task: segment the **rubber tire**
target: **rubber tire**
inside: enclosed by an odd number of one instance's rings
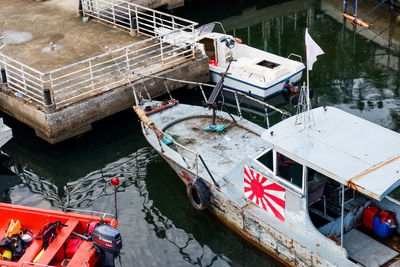
[[[187,193],[190,203],[195,209],[200,210],[204,210],[209,207],[210,204],[211,194],[207,186],[201,179],[196,179],[193,183],[189,183],[187,186]]]

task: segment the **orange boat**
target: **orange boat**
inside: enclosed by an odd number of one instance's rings
[[[368,28],[372,25],[370,24],[369,24],[357,18],[356,20],[355,17],[344,13],[341,15],[347,19],[349,19],[352,23],[356,23],[356,24],[366,28]]]
[[[116,229],[117,221],[112,218],[106,218],[106,214],[101,213],[104,216],[96,216],[57,211],[0,203],[0,241],[3,242],[7,235],[12,235],[16,232],[9,232],[13,225],[12,221],[16,222],[18,234],[14,235],[15,239],[19,239],[18,235],[22,236],[22,240],[24,240],[23,234],[31,231],[35,236],[30,242],[26,242],[28,245],[20,258],[12,260],[6,260],[12,253],[3,248],[0,255],[0,266],[90,266],[94,266],[99,261],[108,261],[109,266],[113,266],[115,256],[122,247],[122,243],[120,235]],[[43,247],[45,238],[43,234],[42,240],[37,240],[45,226],[57,223],[57,227],[53,229],[57,234],[51,238],[47,245]],[[75,250],[66,252],[68,245],[75,242],[80,244],[75,245]],[[92,231],[88,233],[90,226]]]

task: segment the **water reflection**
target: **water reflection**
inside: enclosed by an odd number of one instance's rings
[[[113,190],[109,182],[114,177],[118,177],[121,183],[118,187],[118,198],[121,206],[119,217],[120,224],[119,229],[124,239],[125,246],[122,252],[121,263],[126,266],[131,266],[132,262],[144,263],[148,266],[156,266],[165,261],[165,254],[156,255],[156,253],[147,258],[133,250],[130,242],[137,244],[138,240],[131,240],[132,231],[140,234],[142,241],[139,246],[153,246],[149,239],[162,239],[168,242],[168,246],[163,245],[163,250],[174,256],[170,261],[172,265],[177,265],[224,266],[230,266],[230,260],[221,254],[216,254],[206,245],[201,244],[189,233],[182,229],[175,227],[172,221],[158,210],[149,196],[146,181],[148,164],[161,161],[160,157],[149,147],[145,147],[129,155],[107,165],[102,168],[74,181],[65,184],[63,194],[60,196],[60,191],[56,185],[50,181],[42,178],[31,171],[16,164],[10,167],[17,172],[14,178],[19,178],[20,183],[12,187],[7,193],[7,198],[14,204],[18,204],[37,207],[66,209],[67,208],[93,209],[113,213]],[[132,215],[143,218],[133,226],[131,221],[127,220]],[[146,238],[143,241],[143,231],[148,231]],[[180,255],[179,261],[176,257],[176,253]],[[127,201],[132,203],[127,205]],[[148,248],[146,250],[155,251]]]

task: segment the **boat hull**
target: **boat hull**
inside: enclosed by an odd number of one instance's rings
[[[296,83],[301,80],[303,69],[295,74],[286,76],[273,84],[269,85],[266,84],[262,86],[256,85],[243,80],[236,76],[231,74],[225,77],[224,83],[224,87],[244,93],[248,94],[254,97],[260,98],[260,99],[264,100],[277,94],[281,92],[284,85],[285,81],[289,79],[292,83]],[[212,70],[210,69],[211,78],[214,83],[217,83],[220,79],[220,73],[216,69]]]
[[[238,234],[261,250],[272,256],[286,265],[293,266],[334,266],[338,263],[333,263],[325,259],[314,252],[308,249],[302,244],[298,242],[284,233],[279,231],[270,225],[260,221],[254,211],[256,207],[252,205],[241,208],[224,193],[216,187],[211,185],[210,189],[212,197],[211,204],[208,209],[230,228]],[[167,153],[160,151],[159,147],[153,145],[151,140],[147,139],[148,135],[144,132],[145,137],[153,147],[166,161],[179,177],[186,186],[190,182],[197,178],[194,171],[182,166],[168,156]],[[344,258],[345,266],[356,266],[354,263]],[[206,181],[205,177],[199,177]]]
[[[292,190],[286,190],[285,197],[285,221],[276,218],[244,196],[242,182],[242,167],[253,163],[251,154],[256,153],[266,145],[259,137],[265,130],[251,121],[237,119],[236,123],[223,133],[217,136],[202,131],[195,135],[211,118],[211,111],[198,106],[178,104],[168,109],[151,115],[142,122],[142,128],[144,136],[148,142],[168,163],[186,185],[196,179],[201,179],[210,190],[211,200],[208,209],[231,228],[258,248],[292,266],[355,266],[347,257],[346,250],[319,232],[312,224],[306,209],[306,198],[302,197]],[[158,139],[159,131],[167,131],[177,142],[173,145],[167,145]],[[224,112],[218,112],[218,118],[228,123],[230,116]],[[219,152],[212,153],[209,149],[215,149],[224,153],[221,159]],[[232,150],[244,156],[236,156],[227,152]],[[214,142],[224,145],[214,147]]]
[[[22,256],[18,261],[12,261],[0,260],[0,266],[31,266],[35,258],[37,258],[36,265],[47,266],[50,264],[58,266],[64,259],[63,246],[68,240],[73,231],[83,235],[86,231],[88,223],[92,221],[99,222],[103,219],[99,216],[93,216],[49,210],[23,206],[0,203],[0,232],[6,232],[12,218],[14,221],[19,220],[22,228],[32,231],[33,234],[37,234],[47,223],[60,221],[64,226],[59,230],[57,235],[49,245],[46,250],[42,250],[42,240],[32,240]],[[95,266],[99,258],[95,255],[95,250],[91,249],[94,242],[87,241],[83,241],[80,245],[78,250],[74,253],[67,266]],[[115,227],[117,223],[114,219],[104,218],[105,222]],[[41,253],[41,256],[37,256]]]

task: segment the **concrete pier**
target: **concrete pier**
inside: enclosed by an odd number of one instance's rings
[[[77,15],[78,0],[48,0],[43,2],[19,0],[3,0],[4,4],[0,13],[0,47],[4,46],[0,51],[0,67],[6,75],[1,80],[0,109],[34,129],[38,136],[51,143],[59,142],[90,130],[91,123],[128,108],[134,104],[132,85],[145,96],[149,93],[153,97],[166,93],[165,86],[171,91],[184,85],[157,79],[142,79],[139,73],[203,82],[209,79],[207,59],[196,53],[194,42],[191,37],[174,39],[167,32],[182,33],[193,37],[195,23],[171,16],[171,20],[181,28],[165,21],[168,14],[159,14],[155,11],[128,4],[122,6],[113,6],[114,1],[101,0],[104,9],[93,9],[100,4],[94,2],[84,7],[84,18]],[[173,25],[163,34],[156,33],[163,25]],[[140,16],[154,16],[154,24],[145,24],[148,19]]]
[[[395,51],[400,51],[400,12],[399,8],[393,8],[393,17],[389,7],[389,2],[388,0],[384,6],[377,2],[379,1],[367,0],[359,3],[357,10],[357,17],[367,23],[371,25],[369,29],[364,28],[360,26],[356,26],[356,32],[362,36],[380,45],[390,48]],[[348,28],[354,30],[354,26],[351,21],[343,19],[342,12],[343,14],[343,1],[335,0],[336,1],[328,0],[321,0],[321,10],[338,21],[342,23],[344,22]],[[353,0],[348,0],[347,14],[353,14]]]

